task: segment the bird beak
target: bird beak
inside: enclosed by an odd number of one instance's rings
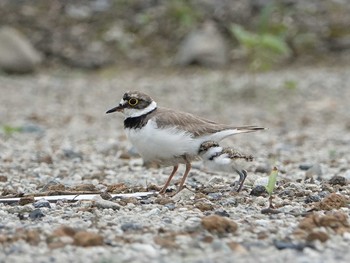
[[[115,112],[122,112],[124,110],[125,106],[126,105],[120,104],[119,105],[107,111],[106,114],[112,113]]]

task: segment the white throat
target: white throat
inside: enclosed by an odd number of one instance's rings
[[[150,105],[143,109],[135,109],[125,108],[123,112],[126,118],[130,118],[137,117],[144,115],[152,111],[157,108],[157,105],[155,101],[152,101]]]

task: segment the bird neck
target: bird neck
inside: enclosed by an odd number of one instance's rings
[[[149,111],[141,115],[133,117],[129,117],[124,120],[124,128],[127,129],[139,129],[145,126],[147,123],[149,119],[149,115],[155,111],[156,111],[157,107],[156,107]]]

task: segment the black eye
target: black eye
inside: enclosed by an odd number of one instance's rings
[[[128,104],[131,106],[133,106],[137,105],[139,101],[137,100],[139,99],[133,98],[132,98],[128,100]]]

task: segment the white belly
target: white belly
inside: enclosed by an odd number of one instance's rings
[[[145,161],[156,161],[170,165],[174,165],[179,162],[179,157],[185,155],[192,157],[197,156],[199,147],[202,142],[201,140],[195,139],[189,133],[179,130],[175,127],[173,128],[159,129],[154,121],[150,120],[145,126],[140,129],[127,129],[125,130],[128,137],[131,142],[136,148],[144,160]]]

